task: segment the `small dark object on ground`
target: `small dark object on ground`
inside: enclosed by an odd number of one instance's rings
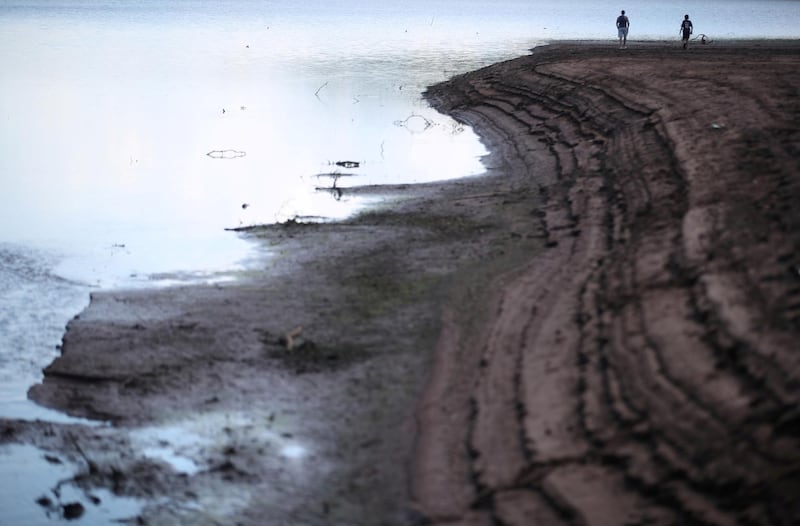
[[[63,514],[64,518],[68,520],[72,520],[80,518],[84,513],[85,510],[83,505],[78,502],[72,502],[62,506]]]

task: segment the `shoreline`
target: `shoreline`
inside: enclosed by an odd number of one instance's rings
[[[676,524],[780,523],[800,516],[793,499],[800,448],[792,427],[798,395],[793,354],[800,331],[798,312],[798,213],[790,203],[800,190],[796,152],[800,137],[792,128],[799,112],[796,89],[785,78],[798,63],[797,42],[788,45],[689,50],[649,48],[640,54],[608,48],[558,44],[527,56],[455,78],[429,90],[438,107],[481,130],[497,130],[501,137],[490,149],[511,151],[533,173],[549,155],[556,178],[545,182],[543,213],[549,250],[515,275],[500,277],[484,329],[474,336],[452,308],[454,321],[439,342],[437,369],[422,404],[426,418],[417,462],[416,497],[431,523],[528,524],[533,517],[543,524]],[[470,388],[463,388],[466,360]]]
[[[160,524],[170,516],[200,524],[216,521],[215,495],[235,496],[239,503],[224,519],[258,525],[264,516],[320,524],[374,519],[382,524],[525,523],[535,516],[542,523],[620,524],[626,520],[723,524],[745,517],[759,525],[774,521],[765,501],[788,517],[800,517],[788,498],[798,476],[762,454],[769,449],[788,467],[800,460],[791,407],[798,401],[788,340],[798,335],[799,289],[789,269],[800,246],[798,213],[789,203],[798,196],[797,131],[798,42],[683,50],[648,47],[618,51],[612,40],[604,47],[552,42],[525,56],[462,75],[427,90],[433,106],[472,126],[489,147],[486,175],[443,183],[351,190],[395,195],[393,202],[339,223],[266,225],[242,233],[280,254],[266,268],[240,283],[150,291],[112,291],[95,294],[89,307],[69,324],[60,358],[45,370],[45,381],[31,389],[31,398],[78,416],[100,417],[116,423],[106,430],[2,420],[3,443],[32,443],[86,466],[80,482],[148,499],[167,498],[142,512],[145,523]],[[202,427],[203,450],[187,453],[200,470],[190,477],[157,459],[143,457],[130,435],[141,426]],[[303,327],[290,351],[284,341],[296,327]]]

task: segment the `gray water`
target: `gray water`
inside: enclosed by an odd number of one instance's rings
[[[27,388],[41,379],[41,371],[56,355],[66,322],[86,306],[90,292],[99,288],[165,286],[177,283],[234,279],[256,257],[252,246],[224,228],[303,217],[342,218],[371,202],[315,190],[332,182],[321,174],[349,172],[338,184],[414,183],[480,174],[483,148],[472,131],[433,111],[419,96],[424,87],[458,73],[519,55],[551,38],[615,40],[614,19],[624,7],[631,20],[630,39],[676,39],[683,14],[690,13],[697,32],[713,38],[797,38],[800,31],[800,2],[793,0],[705,0],[677,2],[641,1],[632,6],[613,6],[598,0],[410,0],[332,1],[254,0],[59,0],[3,1],[0,11],[0,417],[66,421],[70,418],[27,401]],[[37,449],[26,447],[0,450],[0,484],[4,498],[0,523],[50,524],[59,520],[31,502],[45,478],[58,476]],[[129,504],[119,501],[114,514],[97,507],[82,523],[105,524]],[[358,168],[345,169],[335,162],[358,161]],[[28,504],[11,516],[15,501]],[[151,454],[169,455],[148,445]]]

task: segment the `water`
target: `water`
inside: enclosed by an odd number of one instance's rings
[[[0,446],[0,472],[3,480],[12,480],[14,484],[3,484],[3,490],[0,494],[0,524],[37,526],[41,525],[78,523],[84,526],[107,526],[111,524],[118,524],[137,516],[142,508],[142,502],[135,499],[117,496],[104,489],[96,488],[88,490],[80,487],[72,481],[77,468],[62,458],[32,446],[15,444]],[[64,506],[80,506],[80,516],[70,519],[64,517]]]

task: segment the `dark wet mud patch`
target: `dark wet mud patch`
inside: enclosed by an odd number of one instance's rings
[[[417,212],[399,211],[388,209],[382,210],[369,210],[348,222],[352,224],[359,225],[378,224],[388,226],[402,227],[408,229],[416,229],[429,235],[433,238],[440,238],[444,242],[457,240],[472,236],[476,233],[499,227],[493,222],[487,223],[466,214],[462,215],[454,214],[451,209],[446,213],[437,214],[434,210],[426,210]],[[450,205],[458,206],[458,201],[456,201]]]
[[[396,316],[402,310],[426,299],[442,285],[443,278],[436,265],[422,261],[425,268],[416,267],[419,262],[405,261],[397,254],[408,249],[405,243],[392,244],[380,244],[348,267],[337,269],[333,278],[347,283],[347,287],[342,289],[341,295],[350,307],[338,313],[339,321],[345,326],[354,326],[376,318]]]

